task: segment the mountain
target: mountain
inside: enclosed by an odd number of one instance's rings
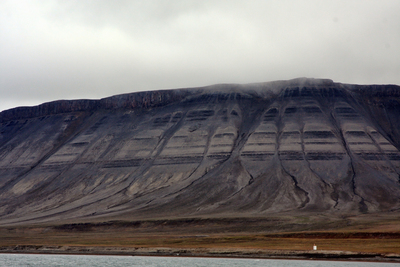
[[[60,100],[33,107],[14,108],[0,113],[0,224],[30,223],[119,218],[153,218],[269,216],[273,214],[353,214],[397,212],[400,206],[400,87],[396,85],[356,85],[336,83],[331,80],[300,78],[294,80],[242,85],[225,84],[196,88],[143,92],[119,95],[97,100]]]

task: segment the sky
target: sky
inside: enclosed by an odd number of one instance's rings
[[[182,0],[45,0],[37,1],[0,0],[0,110],[21,106],[30,106],[61,99],[97,99],[123,93],[152,90],[195,87],[221,83],[250,83],[292,79],[300,77],[326,78],[343,83],[370,84],[400,84],[400,1],[396,0]]]

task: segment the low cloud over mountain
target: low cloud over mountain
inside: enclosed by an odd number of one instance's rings
[[[22,222],[42,222],[72,219],[117,218],[167,218],[197,216],[263,216],[284,212],[297,213],[353,214],[397,211],[400,207],[400,87],[393,85],[355,85],[335,83],[331,80],[301,79],[244,85],[228,84],[197,88],[144,92],[120,95],[98,100],[55,101],[34,107],[15,108],[0,113],[0,224]]]

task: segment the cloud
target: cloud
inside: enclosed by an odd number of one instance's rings
[[[391,83],[400,84],[400,54],[397,49],[400,45],[400,4],[397,0],[371,1],[366,0],[336,1],[261,1],[215,0],[193,1],[187,0],[163,1],[159,0],[133,1],[4,1],[0,2],[0,91],[2,95],[0,110],[18,105],[31,105],[58,99],[99,98],[116,94],[144,90],[200,86],[218,83],[248,83],[300,77],[330,78],[339,82],[367,84],[372,83]]]

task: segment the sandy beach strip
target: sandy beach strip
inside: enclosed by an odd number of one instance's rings
[[[359,261],[384,262],[400,262],[400,254],[394,254],[368,253],[344,251],[336,251],[312,250],[304,251],[282,250],[250,249],[228,248],[176,248],[156,247],[152,248],[146,247],[117,247],[95,246],[48,246],[26,245],[20,245],[16,246],[0,247],[0,253],[10,253],[14,254],[18,253],[31,254],[60,254],[83,255],[115,255],[138,256],[164,256],[187,257],[213,257],[236,258],[282,259],[326,260]]]

